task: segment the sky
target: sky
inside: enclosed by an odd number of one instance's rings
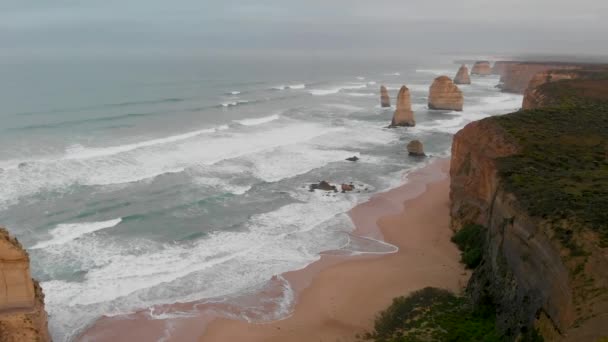
[[[157,56],[195,56],[207,54],[300,54],[312,51],[320,53],[385,54],[398,54],[428,51],[443,53],[541,53],[599,55],[608,54],[608,0],[427,0],[423,1],[393,0],[309,0],[305,1],[279,0],[86,0],[1,0],[0,5],[0,40],[2,44],[1,59],[98,57]]]

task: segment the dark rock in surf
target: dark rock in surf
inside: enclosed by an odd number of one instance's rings
[[[309,191],[313,192],[316,190],[329,191],[338,192],[336,186],[330,184],[326,181],[321,181],[320,183],[316,184],[311,184],[309,188]]]

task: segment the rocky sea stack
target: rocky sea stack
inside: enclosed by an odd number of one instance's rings
[[[491,75],[492,73],[492,68],[489,62],[487,61],[479,61],[474,64],[474,65],[471,71],[472,76],[473,75]]]
[[[463,95],[459,88],[455,85],[449,77],[445,76],[441,76],[436,78],[430,88],[428,102],[428,107],[431,109],[446,110],[462,111],[464,100]]]
[[[466,65],[463,64],[459,69],[456,76],[455,75],[454,82],[456,84],[471,84],[471,80],[469,75],[469,71]]]
[[[414,115],[411,109],[411,101],[409,89],[403,85],[399,92],[397,100],[397,108],[394,113],[392,121],[390,127],[405,126],[411,127],[415,125]]]
[[[427,155],[424,152],[423,143],[418,140],[414,140],[407,144],[407,150],[410,156],[423,157]]]
[[[50,341],[47,324],[47,315],[44,308],[44,296],[41,288],[37,282],[31,278],[30,272],[29,255],[15,238],[11,237],[6,229],[0,227],[0,341]]]
[[[383,84],[380,89],[381,97],[381,107],[386,108],[391,107],[390,97],[387,89]]]

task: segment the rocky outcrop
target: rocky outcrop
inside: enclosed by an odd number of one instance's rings
[[[423,145],[419,140],[414,140],[407,144],[407,150],[409,155],[412,156],[422,157],[425,156]]]
[[[498,61],[496,62],[495,62],[492,68],[492,74],[501,76],[506,72],[507,68],[511,65],[521,63],[517,61]]]
[[[345,160],[347,161],[356,162],[360,159],[356,156],[352,156],[354,157],[350,157]]]
[[[0,227],[0,341],[50,341],[47,324],[47,315],[44,309],[44,296],[40,287],[36,281],[31,278],[29,266],[29,256],[16,239],[10,236],[6,229]]]
[[[463,95],[459,88],[455,85],[449,77],[445,76],[440,76],[435,79],[429,90],[428,107],[432,109],[462,111],[464,100]]]
[[[394,113],[392,121],[390,127],[405,126],[415,126],[415,121],[413,112],[411,109],[411,101],[409,89],[403,85],[399,92],[397,100],[397,107]]]
[[[557,63],[522,62],[520,63],[508,64],[500,80],[499,87],[505,92],[516,93],[523,94],[528,87],[529,83],[536,74],[550,70],[566,70],[581,69],[581,64]]]
[[[380,89],[381,97],[381,107],[386,108],[391,107],[390,97],[387,89],[383,84]]]
[[[309,189],[309,191],[313,192],[316,190],[338,192],[336,185],[332,185],[326,181],[322,181],[317,184],[310,184]]]
[[[458,85],[461,84],[471,84],[471,80],[469,75],[469,71],[466,65],[464,63],[459,69],[454,79],[454,83]]]
[[[492,72],[492,68],[489,62],[487,61],[479,61],[474,64],[474,65],[471,71],[472,76],[473,75],[481,75],[485,76],[486,75],[490,75]]]

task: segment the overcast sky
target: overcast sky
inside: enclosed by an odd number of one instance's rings
[[[344,51],[376,53],[385,49],[386,53],[413,53],[417,50],[450,53],[523,53],[608,54],[608,0],[426,0],[422,1],[394,0],[308,0],[304,1],[278,0],[89,0],[85,1],[51,0],[1,0],[0,5],[0,41],[2,45],[2,58],[33,58],[83,56],[191,55],[228,52],[259,52]]]

